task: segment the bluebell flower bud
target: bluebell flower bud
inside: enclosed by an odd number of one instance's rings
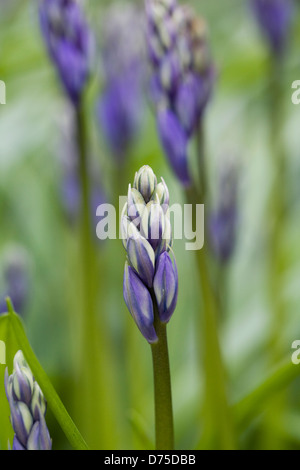
[[[128,309],[135,321],[140,331],[149,343],[154,343],[158,340],[154,327],[154,313],[152,299],[149,291],[131,267],[126,262],[124,274],[124,298]]]
[[[141,235],[137,238],[130,237],[127,242],[127,254],[130,264],[134,269],[141,279],[146,285],[147,287],[151,288],[153,283],[154,272],[155,266],[155,254],[153,249],[149,242],[143,237]]]
[[[146,166],[140,169],[135,175],[134,190],[129,187],[128,200],[124,207],[121,218],[123,241],[127,254],[127,260],[124,273],[124,297],[126,304],[138,327],[150,344],[158,340],[154,325],[157,314],[157,320],[167,323],[174,311],[177,302],[178,278],[176,264],[171,262],[168,254],[172,244],[172,229],[170,220],[169,199],[169,190],[163,178],[159,183],[151,168]],[[135,206],[138,202],[142,202],[142,214],[140,223],[136,226],[129,216],[129,208]],[[145,200],[149,201],[145,206]]]
[[[159,202],[160,201],[150,201],[147,205],[144,211],[141,221],[141,233],[150,243],[154,250],[158,247],[161,241],[165,228],[165,217],[164,212]]]
[[[152,196],[152,201],[157,201],[157,197],[160,204],[165,212],[168,210],[169,206],[169,201],[170,201],[168,188],[163,178],[161,178],[162,181],[158,184]]]
[[[251,4],[260,27],[269,44],[271,49],[276,56],[281,55],[285,48],[293,16],[293,7],[294,2],[291,0],[251,0]]]
[[[140,233],[137,227],[133,221],[126,215],[128,214],[124,212],[121,217],[121,228],[122,240],[124,248],[127,249],[127,242],[130,237],[134,238],[138,238],[140,235]],[[127,207],[127,203],[124,208],[125,210]]]
[[[11,376],[8,375],[8,370],[5,371],[5,389],[11,412],[11,421],[15,434],[13,444],[13,450],[51,450],[52,446],[52,442],[45,422],[46,402],[41,390],[34,378],[28,365],[25,360],[22,352],[18,351],[15,356],[14,361],[14,370]]]
[[[160,256],[157,263],[157,267],[154,282],[154,290],[157,302],[160,320],[164,323],[168,323],[176,308],[178,293],[178,274],[175,259],[173,264],[170,256],[168,252],[163,252]]]
[[[136,189],[135,188],[131,188],[131,185],[129,185],[127,204],[127,214],[129,218],[133,221],[135,221],[135,225],[137,226],[140,224],[141,218],[145,209],[146,205],[143,197],[140,192]]]
[[[40,21],[42,31],[49,54],[56,67],[67,94],[75,106],[79,105],[85,85],[89,76],[89,69],[91,41],[91,33],[85,21],[81,8],[75,0],[42,0],[40,7]]]
[[[145,165],[136,173],[133,187],[139,191],[143,197],[145,202],[148,203],[150,200],[153,193],[156,188],[157,184],[157,179],[152,169],[147,165]]]

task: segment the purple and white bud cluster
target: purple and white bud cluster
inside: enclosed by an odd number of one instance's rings
[[[293,0],[251,0],[251,4],[258,23],[263,33],[270,45],[272,51],[276,56],[280,56],[283,52],[285,48],[293,16]]]
[[[81,7],[75,0],[42,0],[40,7],[40,19],[41,27],[45,42],[50,56],[57,69],[59,75],[68,96],[75,106],[79,105],[85,85],[89,76],[90,66],[91,34],[89,28],[86,23]]]
[[[204,20],[196,16],[191,7],[178,5],[177,0],[145,0],[148,26],[147,31],[148,53],[154,72],[152,80],[152,95],[157,108],[157,114],[158,130],[163,148],[177,177],[184,186],[189,186],[191,182],[191,177],[188,166],[188,145],[201,121],[212,91],[215,74],[207,39],[207,29]]]
[[[13,442],[13,450],[52,450],[52,443],[46,423],[45,419],[46,409],[46,402],[42,392],[38,384],[35,380],[29,367],[23,355],[22,351],[18,351],[15,356],[13,374],[9,376],[7,368],[5,372],[5,386],[7,398],[9,402],[11,414],[11,421],[15,434]]]
[[[170,257],[172,242],[172,230],[170,220],[168,187],[163,179],[159,183],[152,169],[148,166],[144,166],[136,173],[133,188],[129,184],[128,198],[123,210],[121,223],[123,243],[127,253],[124,275],[124,298],[127,306],[139,329],[149,343],[155,343],[158,339],[154,324],[156,314],[162,323],[168,323],[174,312],[177,303],[178,287],[178,276],[176,262]]]

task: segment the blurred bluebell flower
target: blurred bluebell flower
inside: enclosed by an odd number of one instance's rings
[[[102,23],[103,36],[102,53],[102,62],[104,85],[103,93],[98,102],[97,112],[101,128],[115,158],[120,161],[127,155],[134,140],[140,128],[145,108],[143,88],[146,66],[146,60],[144,50],[143,18],[138,8],[126,2],[122,1],[111,6],[104,17]]]
[[[86,22],[81,8],[75,0],[41,0],[40,9],[40,19],[41,27],[45,42],[50,56],[57,69],[59,75],[68,96],[75,106],[79,105],[81,100],[82,94],[89,76],[90,68],[91,34],[90,30]]]
[[[188,144],[198,128],[212,92],[215,74],[208,45],[206,24],[201,18],[197,17],[190,7],[178,5],[177,0],[145,0],[147,17],[147,33],[148,53],[153,70],[153,74],[150,87],[153,100],[157,108],[157,122],[159,135],[163,148],[174,171],[183,186],[188,187],[191,183],[191,176],[188,166]]]
[[[22,351],[18,351],[15,356],[13,374],[9,376],[7,368],[5,372],[5,387],[7,398],[9,402],[11,414],[11,421],[15,434],[13,442],[13,450],[52,450],[52,443],[45,420],[46,408],[46,402],[42,392],[38,384],[35,380],[29,367],[24,358]]]
[[[144,166],[135,174],[134,187],[129,186],[128,199],[123,211],[121,222],[123,241],[127,254],[127,260],[124,273],[124,298],[127,306],[138,327],[149,343],[153,343],[158,340],[154,326],[156,314],[162,323],[167,323],[174,312],[177,303],[178,285],[178,277],[176,263],[171,260],[170,254],[172,242],[172,233],[169,210],[169,191],[164,180],[158,183],[155,175],[149,166]],[[138,218],[132,218],[134,208]],[[129,215],[129,207],[132,213]]]
[[[237,232],[237,227],[239,218],[238,213],[238,170],[236,161],[227,159],[220,173],[218,190],[217,203],[210,216],[210,237],[212,248],[217,259],[222,263],[227,263],[231,258],[236,246]]]
[[[256,17],[262,32],[268,41],[272,50],[275,55],[281,55],[285,48],[291,25],[293,14],[293,0],[250,0]]]
[[[10,297],[14,306],[15,311],[22,315],[24,314],[28,300],[29,294],[29,261],[27,252],[22,247],[16,246],[10,246],[6,251],[3,257],[1,278],[3,278],[3,283],[1,288],[0,311],[1,314],[7,310],[5,299],[6,297]]]

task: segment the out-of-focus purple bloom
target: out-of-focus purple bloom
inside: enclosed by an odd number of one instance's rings
[[[124,297],[126,304],[138,327],[149,343],[153,343],[158,340],[154,325],[156,314],[161,322],[168,323],[176,307],[178,288],[178,277],[176,263],[172,263],[169,253],[171,249],[172,239],[172,233],[169,210],[169,192],[164,179],[159,184],[155,175],[150,167],[144,166],[136,173],[133,188],[129,185],[128,200],[123,210],[121,223],[124,246],[127,252],[127,260],[124,275]],[[138,217],[132,217],[134,211]]]
[[[212,247],[216,257],[221,263],[225,263],[229,261],[234,251],[236,245],[238,216],[238,170],[235,163],[230,163],[228,160],[226,167],[222,169],[220,177],[218,200],[215,208],[212,212],[210,218],[210,234]]]
[[[158,126],[158,131],[161,141],[163,147],[169,161],[176,175],[184,186],[188,186],[190,183],[190,176],[188,166],[188,159],[187,155],[188,149],[188,136],[177,116],[171,109],[164,109],[158,112],[157,122]]]
[[[8,376],[8,370],[5,371],[5,387],[7,398],[9,402],[11,414],[11,421],[15,434],[13,444],[13,450],[52,450],[52,443],[45,420],[46,408],[46,402],[42,392],[39,386],[35,380],[29,367],[24,358],[22,351],[18,351],[15,356],[14,361],[14,370],[12,375]]]
[[[2,278],[3,276],[3,287],[1,289],[0,314],[7,310],[5,299],[6,297],[10,297],[16,311],[21,315],[23,315],[25,310],[29,295],[29,263],[27,253],[23,248],[18,246],[14,247],[10,247],[7,251],[3,259]]]
[[[144,100],[143,91],[146,62],[144,51],[143,18],[138,8],[122,0],[121,3],[113,4],[108,10],[102,21],[103,35],[102,58],[104,85],[103,93],[98,103],[97,112],[101,128],[115,158],[120,161],[126,156],[139,130],[143,115],[144,107]]]
[[[40,11],[40,18],[41,28],[50,57],[55,65],[66,92],[75,106],[79,106],[81,99],[89,75],[90,64],[91,34],[87,25],[81,8],[75,0],[41,0]]]
[[[252,7],[260,27],[264,35],[268,41],[272,50],[275,55],[281,55],[285,49],[291,25],[293,13],[293,0],[251,0]]]
[[[157,113],[158,129],[163,148],[174,171],[183,186],[188,187],[191,183],[191,177],[188,167],[188,143],[195,133],[202,119],[212,91],[215,75],[208,45],[206,25],[202,19],[197,17],[190,7],[178,5],[177,0],[145,0],[148,26],[147,35],[148,53],[153,69],[153,75],[151,81],[151,94],[158,111]]]

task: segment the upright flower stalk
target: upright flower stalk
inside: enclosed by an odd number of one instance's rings
[[[215,68],[211,57],[206,24],[188,5],[180,6],[176,0],[145,0],[148,26],[147,34],[149,58],[153,68],[152,85],[152,94],[157,112],[158,133],[165,153],[176,175],[186,192],[188,202],[193,205],[194,218],[196,211],[196,205],[207,202],[205,157],[204,152],[204,132],[203,127],[204,117],[214,84]],[[227,396],[225,374],[218,334],[217,315],[218,306],[216,293],[209,269],[209,250],[205,247],[196,253],[197,264],[200,278],[203,303],[203,327],[201,333],[201,344],[204,344],[204,364],[206,384],[205,419],[202,443],[206,446],[213,446],[223,448],[233,448],[235,444]],[[192,138],[196,139],[199,179],[193,178],[188,153],[189,144]]]
[[[285,262],[282,250],[283,230],[285,223],[287,198],[286,189],[286,152],[283,135],[284,117],[284,107],[283,103],[284,93],[282,78],[285,66],[285,60],[292,24],[294,5],[294,0],[250,0],[259,27],[264,38],[269,52],[268,86],[269,90],[268,100],[269,106],[269,139],[272,158],[270,168],[272,179],[267,207],[269,226],[268,241],[269,251],[268,255],[269,271],[269,295],[272,317],[269,345],[269,349],[272,353],[270,360],[272,366],[282,358],[283,349],[281,344],[282,326],[286,320],[286,310],[283,295],[283,276],[285,268]],[[280,395],[274,400],[270,409],[277,409],[277,414],[271,412],[267,414],[265,434],[267,448],[273,446],[279,436],[277,431],[282,425],[285,403],[284,396]]]
[[[155,405],[156,437],[156,448],[162,450],[172,450],[174,446],[174,435],[170,372],[166,328],[176,308],[178,292],[178,275],[175,259],[172,260],[172,232],[169,213],[169,192],[163,178],[159,184],[155,175],[150,167],[144,166],[136,174],[133,186],[129,185],[127,202],[124,207],[121,222],[123,242],[127,255],[124,273],[124,297],[127,307],[140,331],[151,346],[152,352],[154,375]]]
[[[9,402],[11,414],[11,422],[15,433],[12,450],[52,450],[52,443],[46,423],[45,419],[46,409],[46,402],[42,392],[38,384],[35,380],[29,367],[24,358],[22,351],[18,351],[15,356],[13,374],[9,376],[7,368],[5,372],[5,387],[7,398]]]

